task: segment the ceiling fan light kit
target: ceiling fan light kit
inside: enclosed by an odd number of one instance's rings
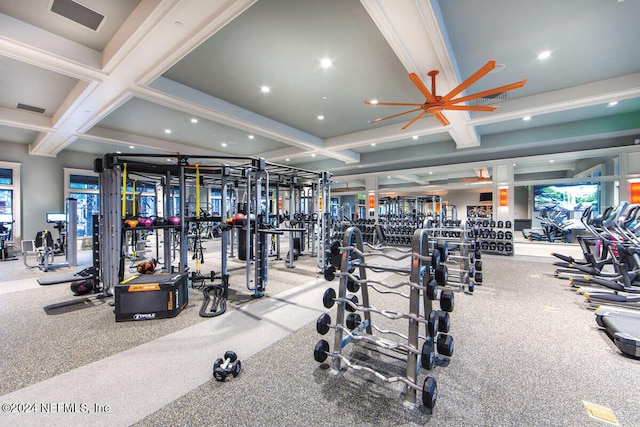
[[[449,110],[482,111],[487,112],[494,111],[498,106],[458,104],[523,87],[527,81],[525,80],[454,99],[454,97],[462,92],[488,73],[495,69],[496,65],[495,59],[490,61],[455,88],[444,96],[438,96],[436,90],[436,76],[440,74],[438,70],[430,70],[427,75],[431,78],[431,92],[416,73],[410,73],[409,78],[425,97],[425,102],[421,104],[417,103],[403,103],[372,101],[363,101],[368,105],[417,107],[407,111],[389,116],[369,121],[370,124],[420,111],[416,116],[403,126],[400,130],[406,129],[426,114],[433,114],[444,127],[451,124],[442,111]]]

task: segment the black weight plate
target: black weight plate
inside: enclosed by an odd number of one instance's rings
[[[476,272],[474,276],[474,281],[475,279],[476,284],[481,284],[483,281],[482,273],[480,272]]]
[[[437,350],[439,354],[450,357],[453,353],[454,348],[453,337],[446,334],[442,333],[437,336]]]
[[[438,284],[434,277],[426,273],[423,277],[423,282],[427,282],[425,283],[427,298],[430,300],[434,300],[437,298],[437,294]]]
[[[480,260],[476,260],[474,264],[476,272],[477,271],[482,271],[482,261]]]
[[[324,335],[330,330],[331,318],[329,314],[327,313],[323,313],[323,314],[319,316],[316,322],[316,329],[319,334]]]
[[[438,241],[436,245],[437,250],[440,252],[440,256],[441,262],[446,262],[448,258],[449,251],[448,246],[448,242],[446,241]]]
[[[325,361],[327,358],[327,353],[329,350],[329,343],[325,340],[319,340],[315,346],[314,351],[314,358],[317,362],[321,363]]]
[[[224,359],[230,359],[230,363],[233,363],[236,359],[237,361],[237,356],[235,352],[231,351],[226,351],[224,355]]]
[[[325,280],[329,281],[333,281],[335,278],[335,272],[336,270],[334,266],[332,265],[324,269],[324,276]]]
[[[468,291],[469,293],[473,293],[475,288],[475,282],[474,280],[470,280],[468,283]]]
[[[213,371],[215,371],[216,368],[220,367],[223,363],[224,362],[222,358],[218,358],[214,363],[213,367]]]
[[[436,311],[431,311],[428,317],[427,328],[428,335],[431,337],[435,337],[437,335],[439,328],[439,319],[438,315]]]
[[[443,311],[437,311],[438,323],[438,330],[441,332],[448,333],[450,329],[450,317],[449,312]]]
[[[433,338],[428,337],[423,344],[421,352],[421,366],[425,369],[432,370],[435,365],[435,360],[436,356],[434,347]]]
[[[440,294],[440,306],[442,310],[448,312],[452,312],[454,307],[454,294],[452,290],[446,289],[448,290],[443,290]]]
[[[437,384],[435,379],[431,377],[426,377],[423,384],[422,395],[422,399],[423,405],[430,411],[434,409],[436,403],[437,397]]]
[[[329,288],[324,292],[323,297],[323,304],[325,308],[330,308],[334,305],[336,297],[336,293],[334,289],[333,288]]]
[[[361,323],[361,317],[359,314],[355,313],[349,313],[347,316],[346,321],[346,325],[349,330],[353,330],[358,327]]]
[[[350,292],[358,292],[360,288],[360,284],[356,281],[350,277],[347,280],[347,288],[349,291]]]
[[[241,362],[240,360],[236,360],[233,364],[231,368],[231,372],[233,376],[233,377],[237,377],[239,374],[241,370]]]
[[[354,305],[357,305],[359,301],[356,295],[350,295],[345,298],[349,301]],[[355,312],[357,308],[354,308],[351,304],[345,303],[345,307],[346,311],[351,312]]]
[[[439,265],[435,272],[435,278],[437,282],[440,286],[444,286],[447,285],[448,279],[448,269],[446,265]]]
[[[227,376],[227,374],[226,370],[219,367],[214,370],[213,375],[216,380],[220,382],[224,382]]]

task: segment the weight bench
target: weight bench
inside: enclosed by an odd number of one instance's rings
[[[21,246],[23,257],[23,261],[26,267],[31,268],[37,267],[46,272],[53,268],[62,267],[68,267],[68,263],[62,264],[53,264],[55,255],[53,236],[49,230],[38,231],[34,240],[21,240]],[[27,260],[28,256],[32,256],[36,256],[37,265],[30,265]]]

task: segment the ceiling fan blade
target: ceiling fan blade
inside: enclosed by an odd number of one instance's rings
[[[496,64],[495,60],[491,60],[472,75],[455,88],[442,98],[442,102],[446,102],[452,98],[466,89],[478,80],[495,68]]]
[[[440,122],[443,126],[446,126],[450,124],[450,123],[447,118],[446,118],[442,112],[438,111],[439,112],[434,113],[434,115]]]
[[[393,118],[403,115],[422,110],[422,108],[417,108],[412,110],[411,110],[400,113],[393,115],[369,121],[369,123],[374,123]]]
[[[450,104],[454,104],[492,95],[503,92],[523,87],[527,81],[525,78],[525,80],[507,85],[488,90],[467,96],[455,99],[456,100],[449,101]]]
[[[485,111],[489,112],[493,111],[497,108],[499,107],[495,106],[470,106],[460,105],[462,106],[454,105],[445,105],[443,108],[446,110],[457,110],[478,111]]]
[[[410,73],[409,78],[425,97],[428,102],[433,102],[433,103],[437,102],[435,95],[430,92],[416,73]]]
[[[401,126],[400,130],[405,130],[419,119],[425,114],[426,114],[426,111],[423,111],[412,119],[412,120],[402,127]]]
[[[420,103],[401,103],[385,102],[381,102],[373,103],[370,101],[366,101],[366,100],[363,102],[367,105],[377,106],[420,106],[424,105]]]

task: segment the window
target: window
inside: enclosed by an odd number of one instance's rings
[[[5,221],[11,219],[14,222],[8,222],[3,224],[3,233],[7,233],[4,238],[9,241],[21,240],[21,218],[20,203],[17,202],[20,200],[20,164],[16,163],[0,161],[0,213]]]
[[[64,168],[65,180],[65,198],[75,198],[77,201],[77,237],[87,237],[92,235],[93,217],[94,214],[99,214],[99,202],[100,200],[98,175],[92,171]]]

